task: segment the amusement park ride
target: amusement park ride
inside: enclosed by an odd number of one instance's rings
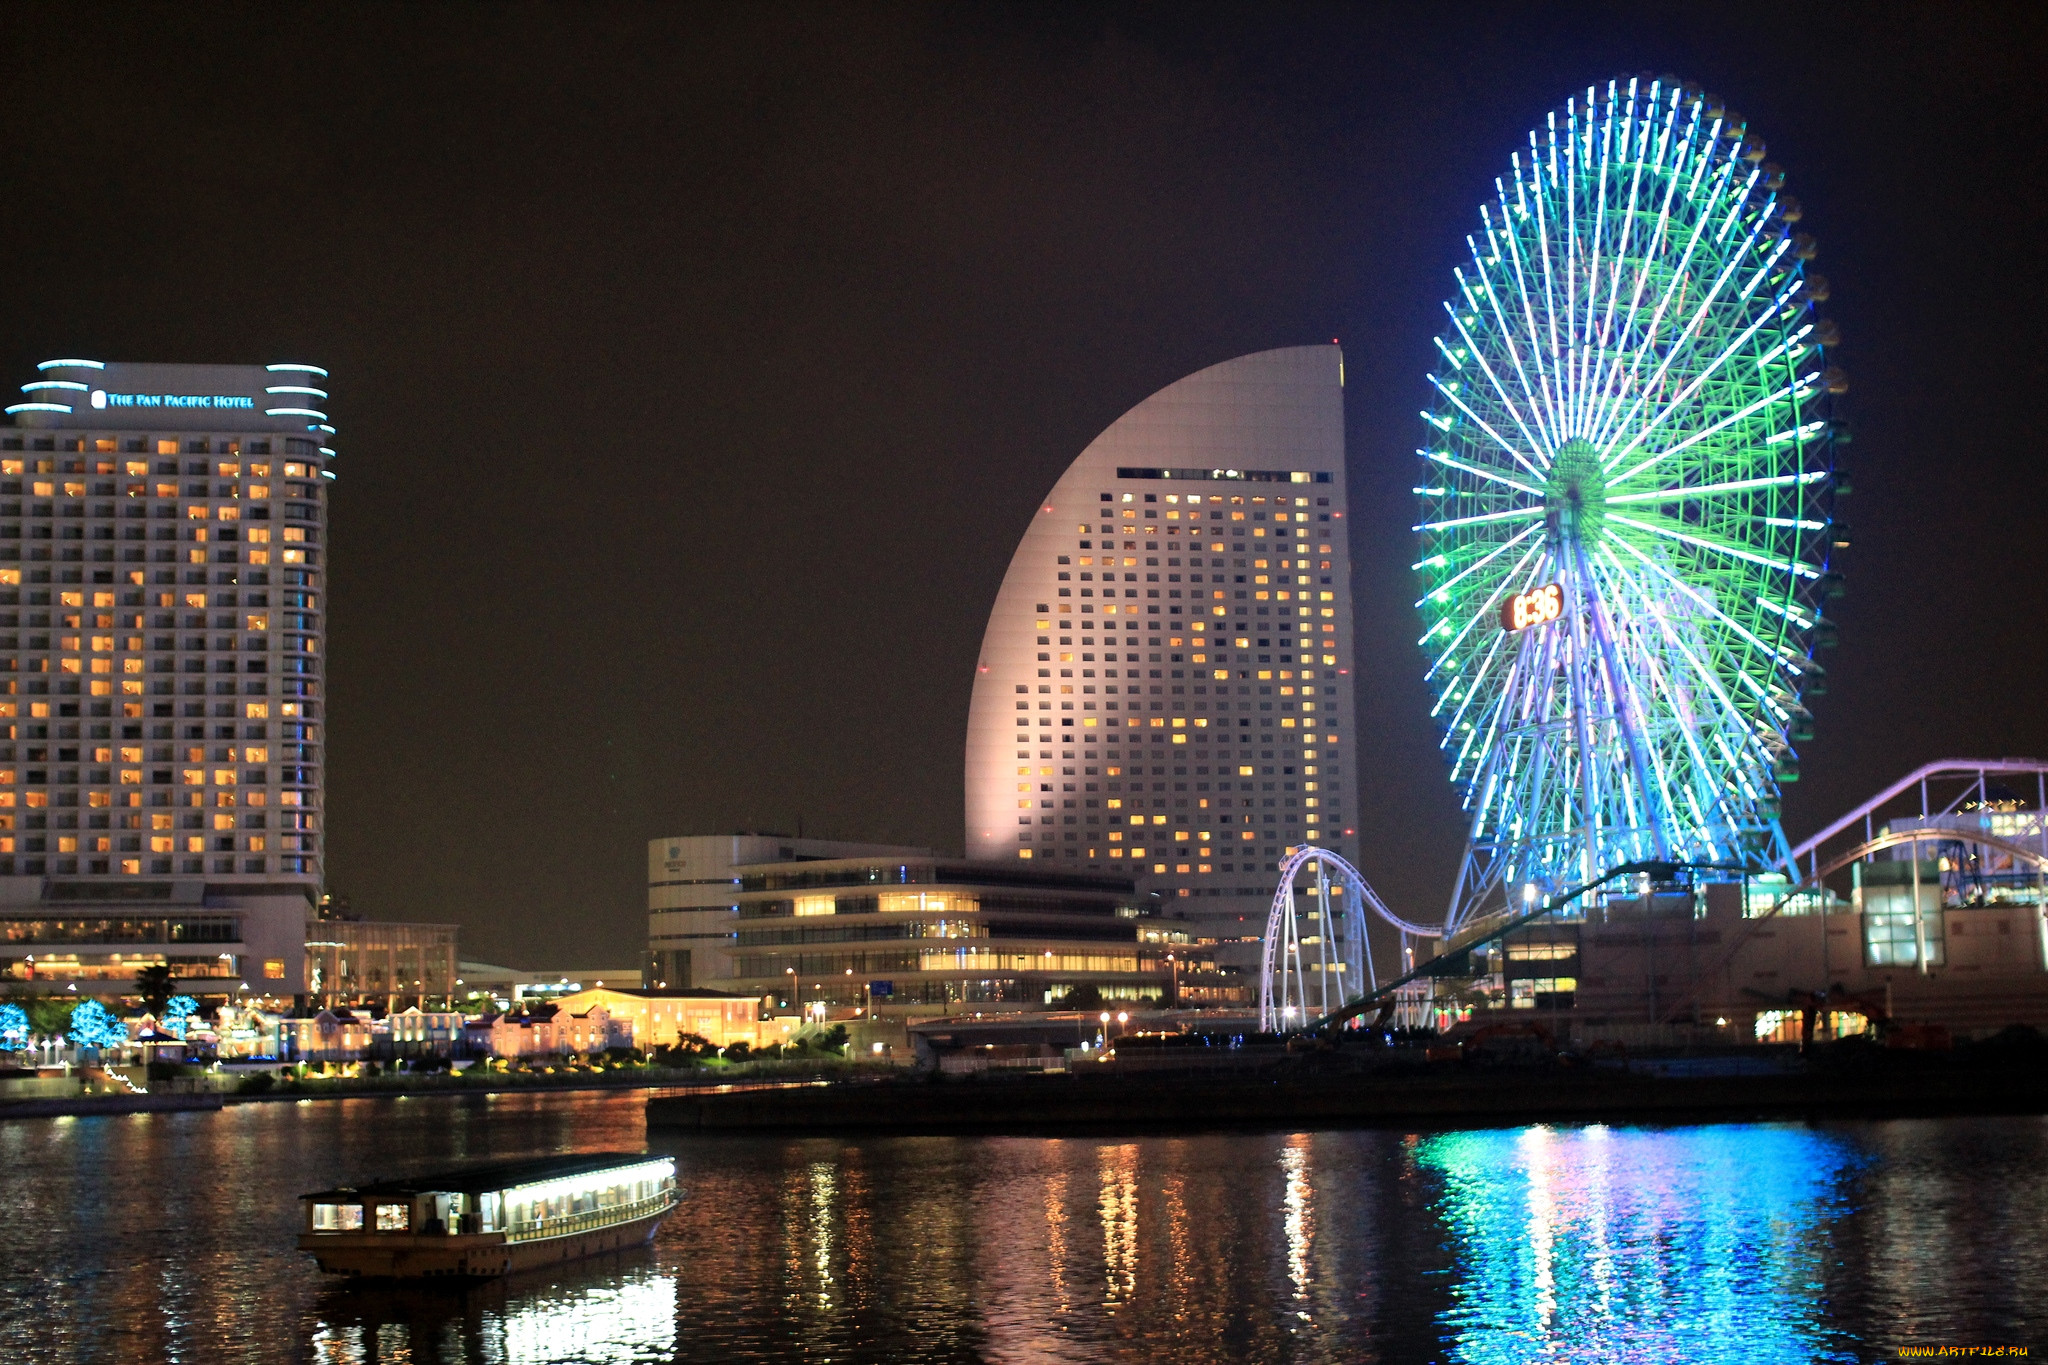
[[[1829,295],[1783,173],[1739,114],[1673,77],[1592,86],[1547,116],[1496,183],[1444,311],[1417,483],[1421,636],[1442,748],[1470,821],[1465,854],[1442,922],[1423,925],[1392,914],[1346,861],[1319,848],[1296,849],[1282,866],[1265,937],[1260,1014],[1268,1030],[1336,1022],[1393,993],[1372,970],[1367,911],[1399,931],[1404,969],[1418,940],[1438,940],[1439,956],[1399,980],[1439,974],[1474,947],[1568,905],[1616,877],[1784,878],[1782,904],[1832,872],[1898,844],[1930,841],[1910,827],[1879,839],[1870,816],[1918,782],[1926,809],[1926,782],[1964,773],[2030,775],[2048,789],[2048,767],[2029,760],[1933,764],[1794,850],[1779,826],[1780,785],[1798,779],[1797,745],[1813,735],[1807,700],[1825,693],[1826,671],[1813,655],[1835,643],[1825,604],[1842,593],[1833,553],[1848,542],[1836,508],[1850,490],[1834,456],[1847,439],[1831,409],[1848,382],[1830,358],[1837,330],[1814,311]],[[2011,838],[1948,822],[1940,837],[2038,869],[2048,865],[2039,803],[2030,834]],[[1860,823],[1867,837],[1828,858],[1819,849]],[[1294,882],[1313,877],[1301,910]]]

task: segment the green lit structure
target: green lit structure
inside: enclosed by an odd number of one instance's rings
[[[1793,229],[1801,211],[1741,118],[1680,81],[1627,79],[1588,89],[1548,116],[1495,185],[1439,335],[1418,485],[1422,635],[1443,749],[1471,820],[1468,848],[1446,916],[1445,933],[1627,862],[1663,860],[1782,870],[1790,854],[1777,820],[1779,784],[1797,777],[1795,744],[1811,733],[1805,700],[1825,690],[1813,648],[1832,641],[1822,606],[1840,588],[1828,560],[1842,533],[1830,398],[1847,384],[1826,359],[1834,328],[1814,314],[1826,283],[1806,270],[1813,242]]]

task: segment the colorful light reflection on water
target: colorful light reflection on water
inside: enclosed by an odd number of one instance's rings
[[[294,1247],[297,1191],[366,1176],[562,1150],[632,1148],[648,1140],[633,1095],[526,1096],[479,1100],[262,1104],[216,1112],[0,1124],[0,1227],[53,1232],[0,1237],[0,1361],[272,1365],[523,1365],[536,1361],[763,1365],[799,1361],[1126,1363],[1731,1361],[1891,1360],[1903,1345],[2047,1342],[2048,1118],[1641,1129],[1543,1128],[1415,1134],[1386,1130],[1096,1138],[744,1138],[654,1134],[650,1146],[676,1156],[686,1197],[650,1248],[460,1295],[357,1288],[320,1277]]]
[[[1796,1126],[1728,1126],[1674,1129],[1532,1128],[1432,1135],[1418,1144],[1417,1161],[1443,1181],[1439,1208],[1460,1260],[1450,1307],[1441,1317],[1457,1359],[1486,1365],[1545,1360],[1793,1362],[1856,1358],[1853,1342],[1828,1321],[1820,1289],[1831,1257],[1830,1223],[1842,1213],[1846,1184],[1868,1161],[1840,1137]]]

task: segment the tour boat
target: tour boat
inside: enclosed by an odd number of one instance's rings
[[[492,1278],[647,1243],[678,1201],[673,1159],[628,1153],[600,1153],[465,1168],[411,1179],[384,1181],[303,1195],[307,1219],[298,1243],[326,1272],[365,1278]]]

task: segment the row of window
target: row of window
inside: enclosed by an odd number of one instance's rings
[[[139,852],[143,850],[145,841],[142,836],[65,836],[52,839],[40,836],[0,835],[0,854],[56,852],[62,853],[95,852]],[[147,847],[151,853],[202,852],[266,851],[271,835],[174,836],[148,836]],[[276,837],[276,848],[299,851],[313,851],[314,836],[285,835]]]
[[[160,456],[220,454],[239,457],[272,455],[274,442],[268,439],[246,440],[235,438],[154,438],[145,436],[39,437],[27,438],[16,436],[0,437],[0,450],[108,454],[156,454]],[[301,438],[285,438],[282,443],[284,454],[311,457],[323,453],[317,442]],[[0,460],[0,473],[21,473],[22,460]],[[81,472],[85,461],[63,461],[65,472]],[[208,462],[188,462],[188,472],[206,473]],[[35,460],[36,472],[52,472],[53,461]],[[99,473],[111,472],[112,462],[96,462]],[[318,469],[317,460],[308,460],[303,467]],[[269,470],[267,465],[251,464],[251,469]],[[159,472],[175,472],[175,467],[168,471],[159,463]],[[223,463],[224,472],[232,466]]]
[[[1285,519],[1288,514],[1276,510],[1283,508],[1308,508],[1311,500],[1306,497],[1184,494],[1125,493],[1118,495],[1099,493],[1100,502],[1155,505],[1163,501],[1168,506],[1229,508],[1274,509],[1275,519]],[[1158,471],[1120,470],[1119,478],[1158,477]],[[1318,497],[1313,500],[1316,507],[1327,509],[1331,503],[1329,497]],[[1267,514],[1264,510],[1254,510],[1255,518],[1263,520]],[[1315,482],[1328,482],[1328,476],[1319,476]],[[1233,518],[1242,519],[1243,512],[1232,512]],[[1306,476],[1296,478],[1294,482],[1308,482]],[[1221,511],[1211,511],[1210,516],[1221,516]],[[1306,514],[1299,514],[1298,519],[1306,520]]]
[[[317,858],[301,856],[235,858],[229,855],[211,858],[191,857],[180,859],[165,857],[90,858],[64,857],[57,858],[0,856],[0,876],[27,875],[106,875],[225,874],[259,874],[270,872],[298,875],[317,873]],[[126,970],[132,977],[133,965]]]
[[[181,535],[176,526],[158,526],[153,535],[146,534],[148,528],[138,525],[124,528],[119,538],[125,541],[153,540],[167,542],[216,543],[243,542],[267,546],[272,542],[271,528],[262,526],[187,527]],[[109,541],[116,539],[114,525],[94,525],[88,538],[86,526],[29,526],[26,538],[20,523],[0,524],[0,541],[38,540]],[[317,543],[318,528],[288,526],[281,529],[281,540],[286,543]],[[19,559],[17,551],[4,557]],[[223,518],[224,522],[239,519]]]

